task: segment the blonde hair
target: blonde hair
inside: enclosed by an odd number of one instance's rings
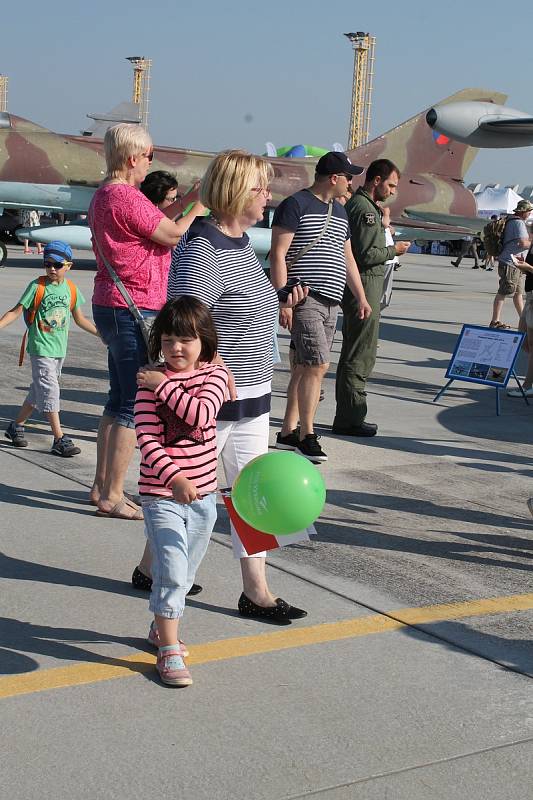
[[[274,175],[273,167],[263,158],[249,153],[243,150],[228,150],[220,153],[210,162],[203,178],[200,189],[200,201],[215,214],[227,214],[233,216],[238,216],[242,214],[251,201],[250,190],[259,186],[266,189]]]
[[[152,140],[146,129],[136,124],[120,123],[107,129],[104,139],[104,150],[107,168],[107,179],[120,177],[126,166],[129,157],[138,155],[152,147]]]

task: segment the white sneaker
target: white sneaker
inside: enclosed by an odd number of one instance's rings
[[[507,389],[507,397],[517,398],[521,398],[523,397],[522,393],[520,389],[516,388],[517,389]],[[533,387],[528,389],[524,389],[524,395],[529,398],[529,397],[533,397]]]

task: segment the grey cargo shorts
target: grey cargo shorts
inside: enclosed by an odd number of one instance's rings
[[[337,302],[313,293],[308,295],[304,302],[294,309],[291,336],[291,340],[294,345],[295,353],[294,363],[299,365],[316,366],[329,363],[331,349],[336,328],[339,306]]]

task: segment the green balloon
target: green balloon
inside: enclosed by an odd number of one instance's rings
[[[254,458],[241,470],[234,483],[232,490],[232,502],[239,516],[247,523],[258,531],[275,535],[288,535],[305,529],[315,521],[322,511],[325,501],[326,491],[323,479],[316,467],[303,457],[291,451],[274,451]]]

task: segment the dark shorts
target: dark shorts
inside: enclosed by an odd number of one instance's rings
[[[498,294],[502,296],[511,296],[519,292],[523,292],[525,283],[525,274],[519,269],[517,267],[499,262],[498,269],[499,281]]]
[[[134,428],[134,406],[137,389],[136,375],[140,367],[146,365],[148,361],[146,348],[142,333],[131,313],[127,308],[116,308],[93,305],[93,318],[97,329],[108,350],[108,361],[110,388],[103,414],[114,419],[117,424],[130,428]],[[142,315],[149,319],[155,317],[157,312],[141,310]]]
[[[338,303],[316,295],[309,295],[303,303],[294,309],[290,343],[294,343],[295,355],[294,364],[310,366],[318,366],[329,362],[331,348],[336,328],[339,307]]]

